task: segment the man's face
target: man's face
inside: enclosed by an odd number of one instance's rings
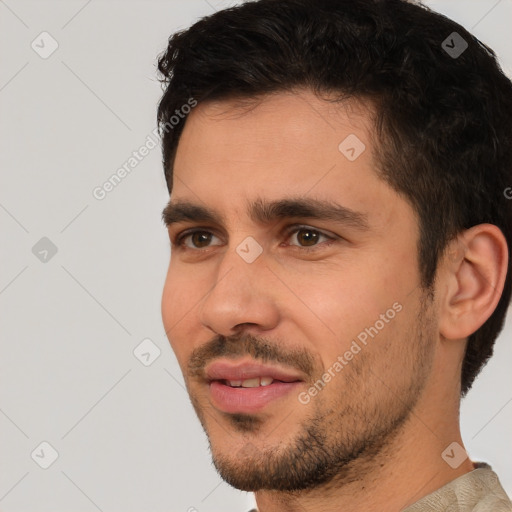
[[[237,488],[252,491],[262,489],[295,490],[316,486],[344,473],[348,475],[355,462],[370,459],[404,426],[429,377],[437,329],[436,320],[424,299],[417,263],[418,222],[410,205],[377,176],[369,114],[351,104],[331,104],[306,91],[295,93],[268,96],[251,109],[240,110],[230,101],[198,105],[187,120],[176,155],[171,205],[182,207],[166,209],[173,250],[162,300],[163,323],[184,375],[192,403],[209,438],[214,463],[223,478]]]

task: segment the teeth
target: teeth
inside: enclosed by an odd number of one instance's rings
[[[264,377],[260,379],[260,385],[262,386],[266,386],[270,385],[273,381],[273,379],[269,377]]]
[[[269,377],[264,377],[260,378],[256,377],[256,378],[241,380],[235,380],[225,381],[228,386],[235,387],[253,388],[261,386],[266,386],[270,385],[273,381],[273,379]]]
[[[242,381],[242,387],[248,388],[252,388],[259,387],[260,385],[260,378],[259,378],[255,377],[257,378],[247,379]]]

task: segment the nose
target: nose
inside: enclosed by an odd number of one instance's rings
[[[264,251],[255,261],[247,262],[233,247],[224,254],[213,276],[210,290],[201,304],[199,313],[201,323],[215,333],[226,336],[235,334],[242,328],[253,328],[257,330],[269,330],[275,327],[279,321],[279,313],[276,297],[275,277],[266,265]]]

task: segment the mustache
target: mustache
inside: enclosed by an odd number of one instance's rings
[[[271,343],[262,338],[247,333],[226,336],[218,335],[193,351],[188,364],[188,376],[204,378],[206,365],[214,360],[222,357],[231,359],[235,359],[249,355],[255,360],[265,363],[278,363],[293,368],[298,369],[306,375],[312,378],[315,366],[314,359],[306,349],[289,349],[285,350],[275,342]]]

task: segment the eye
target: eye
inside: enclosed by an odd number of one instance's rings
[[[182,246],[189,249],[201,249],[206,248],[213,245],[221,245],[221,243],[212,243],[213,239],[220,240],[214,234],[209,231],[196,229],[178,235],[175,241],[173,244],[177,246]]]
[[[292,243],[289,245],[294,245],[306,249],[318,246],[320,242],[327,241],[328,245],[335,240],[335,236],[330,236],[316,229],[306,226],[296,226],[288,232],[288,238],[293,241],[294,240],[298,243]]]
[[[289,243],[284,245],[297,247],[305,251],[312,251],[332,243],[336,240],[337,236],[331,236],[310,226],[294,225],[289,228],[285,235]],[[193,229],[184,232],[177,235],[175,240],[172,242],[173,246],[197,251],[208,248],[222,245],[222,241],[210,231],[203,229]]]

